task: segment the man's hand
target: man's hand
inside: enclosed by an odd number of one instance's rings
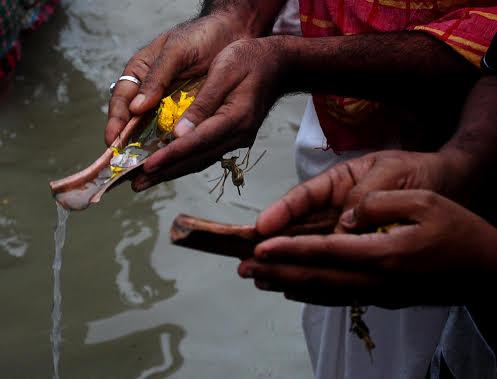
[[[368,193],[354,209],[346,212],[341,222],[348,231],[361,230],[374,230],[378,227],[395,223],[402,223],[387,233],[353,234],[332,234],[325,236],[279,237],[264,242],[257,246],[254,258],[243,262],[238,269],[242,277],[255,279],[257,287],[264,290],[284,292],[287,298],[305,302],[326,305],[338,305],[351,304],[355,299],[364,304],[384,305],[391,307],[421,304],[447,304],[462,303],[473,298],[475,288],[484,288],[495,274],[497,267],[495,248],[497,244],[497,231],[482,219],[455,203],[432,192],[419,190]],[[441,288],[444,296],[440,296]]]
[[[337,165],[329,169],[320,175],[296,187],[262,213],[257,220],[257,231],[266,236],[276,235],[288,225],[299,220],[302,216],[309,215],[326,207],[347,210],[357,205],[366,194],[372,191],[406,189],[425,189],[434,191],[448,196],[457,198],[468,173],[466,153],[453,149],[438,153],[419,153],[400,151],[385,151],[373,153]],[[338,223],[336,232],[344,232],[343,227]]]
[[[138,176],[133,183],[134,190],[143,190],[162,181],[169,180],[194,172],[200,171],[214,163],[224,154],[237,148],[250,146],[253,142],[258,130],[269,111],[281,94],[284,63],[284,55],[281,42],[284,37],[268,37],[256,39],[244,39],[234,42],[219,53],[212,63],[206,80],[192,105],[183,115],[174,132],[178,138],[149,158],[144,167],[145,174]]]
[[[140,87],[133,83],[125,81],[118,81],[109,104],[108,121],[105,138],[108,145],[112,143],[130,119],[132,114],[142,114],[157,105],[167,89],[174,81],[204,75],[208,70],[210,65],[218,53],[229,44],[245,35],[243,29],[228,16],[219,13],[197,19],[180,25],[168,32],[162,34],[132,57],[124,70],[123,75],[130,75],[139,79],[144,84]]]

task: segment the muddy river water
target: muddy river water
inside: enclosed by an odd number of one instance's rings
[[[261,129],[253,153],[254,158],[267,148],[265,159],[248,176],[241,198],[230,185],[219,204],[215,203],[215,195],[209,195],[210,181],[221,173],[218,165],[203,172],[161,185],[141,194],[134,194],[126,184],[106,196],[101,204],[81,213],[72,213],[68,222],[61,274],[62,307],[60,377],[65,379],[226,378],[306,378],[312,376],[300,325],[300,305],[285,301],[282,296],[255,291],[252,283],[240,280],[236,273],[237,261],[198,253],[170,246],[168,229],[177,213],[188,213],[227,222],[253,222],[259,211],[297,182],[293,161],[293,142],[305,101],[302,96],[283,100]],[[52,378],[53,373],[50,337],[51,330],[53,235],[57,212],[48,187],[48,181],[71,173],[84,167],[102,152],[108,84],[118,75],[132,53],[158,33],[194,15],[198,1],[186,0],[152,0],[140,1],[106,0],[68,0],[50,23],[26,40],[23,60],[9,90],[0,101],[0,377],[10,379]]]

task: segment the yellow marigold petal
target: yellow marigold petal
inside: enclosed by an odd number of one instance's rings
[[[157,115],[157,124],[160,130],[165,133],[172,133],[175,125],[179,120],[183,114],[193,102],[196,98],[193,96],[188,96],[187,92],[181,91],[180,99],[179,99],[178,103],[174,102],[171,96],[164,98],[161,102]]]
[[[124,170],[123,168],[116,166],[112,166],[111,164],[110,169],[111,167],[111,172],[112,174],[111,179],[115,178],[116,176]]]
[[[392,224],[380,227],[377,229],[377,233],[386,234],[390,232],[393,229],[402,225],[395,223],[393,224]]]
[[[120,155],[121,155],[121,153],[119,149],[115,147],[111,147],[111,148],[113,152],[113,156],[116,157]]]
[[[181,96],[178,105],[177,119],[179,119],[187,109],[188,109],[195,99],[195,97],[193,96],[188,97],[188,93],[181,91]]]
[[[178,108],[177,104],[173,101],[171,97],[167,97],[162,100],[157,116],[157,124],[159,128],[162,132],[169,133],[173,132],[173,128],[175,121],[175,117],[177,113],[177,108]]]

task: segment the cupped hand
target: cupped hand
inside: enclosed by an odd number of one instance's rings
[[[257,246],[254,257],[241,263],[238,271],[242,277],[255,279],[257,287],[264,290],[283,292],[287,298],[299,301],[324,305],[349,305],[356,300],[364,304],[384,305],[390,307],[425,304],[457,304],[474,300],[475,293],[491,285],[497,266],[495,251],[497,244],[497,230],[476,215],[457,204],[430,191],[415,190],[373,192],[364,197],[356,207],[346,212],[341,222],[346,230],[374,230],[380,226],[401,223],[386,233],[348,234],[332,234],[323,236],[278,237],[266,241]]]
[[[467,173],[466,157],[464,153],[456,150],[437,153],[420,153],[393,150],[372,153],[359,158],[347,161],[332,167],[323,173],[296,187],[261,213],[257,221],[257,229],[260,234],[267,236],[276,235],[291,223],[296,223],[303,217],[326,208],[342,209],[346,211],[356,206],[368,192],[382,190],[415,189],[431,190],[452,197],[457,198],[463,187]],[[340,222],[334,232],[346,232]]]
[[[206,79],[195,100],[176,125],[174,133],[178,138],[151,156],[144,166],[144,172],[133,181],[133,188],[139,191],[164,181],[202,170],[216,162],[226,153],[238,148],[251,146],[259,128],[273,105],[281,94],[284,62],[283,46],[281,42],[284,37],[268,37],[256,39],[243,39],[232,43],[218,54],[212,63]]]
[[[122,75],[134,76],[142,82],[141,87],[128,81],[119,81],[114,89],[109,105],[108,120],[105,136],[106,143],[110,145],[122,130],[130,119],[132,114],[139,115],[151,109],[157,105],[169,87],[174,81],[204,75],[208,70],[215,57],[223,48],[244,35],[236,22],[221,14],[217,14],[204,17],[182,24],[167,32],[160,35],[147,46],[136,53],[129,61]]]

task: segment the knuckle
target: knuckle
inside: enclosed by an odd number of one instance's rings
[[[333,187],[334,188],[338,187],[341,182],[340,181],[340,176],[337,169],[334,167],[332,167],[327,173],[328,177],[330,182]]]
[[[235,55],[230,51],[224,51],[216,57],[213,61],[210,69],[209,70],[209,74],[216,72],[224,74],[222,75],[227,75],[236,71],[239,66]]]
[[[125,119],[129,118],[130,114],[129,109],[129,100],[123,97],[113,97],[109,103],[109,110],[108,117],[109,119],[114,118]]]
[[[111,97],[110,102],[110,104],[113,105],[126,105],[129,103],[129,99],[126,97],[122,95],[115,94]]]
[[[232,104],[228,103],[224,103],[222,106],[217,109],[215,114],[224,118],[232,118],[233,108]]]
[[[368,192],[362,196],[362,200],[359,204],[358,206],[358,210],[363,213],[367,213],[373,210],[374,210],[377,201],[376,201],[378,197],[378,193],[374,192]],[[362,191],[358,190],[357,191],[356,196],[360,198]]]
[[[247,40],[241,39],[233,42],[225,49],[223,51],[223,55],[228,56],[236,56],[244,50],[245,50],[247,44]]]
[[[247,54],[247,53],[255,51],[257,49],[258,43],[255,39],[240,39],[238,40],[233,42],[230,46],[231,49],[234,54]]]
[[[437,205],[438,201],[438,195],[434,192],[426,190],[422,190],[418,191],[418,195],[419,194],[416,198],[415,202],[418,207],[422,210],[426,211]]]
[[[193,46],[185,51],[183,55],[184,57],[185,64],[191,66],[195,65],[199,60],[200,58],[200,52],[197,46]]]
[[[122,126],[128,123],[129,119],[129,117],[127,117],[122,114],[112,114],[114,115],[110,115],[108,119],[108,125],[113,125],[113,126],[117,124],[118,126]]]
[[[342,164],[338,165],[335,169],[335,179],[336,179],[338,183],[349,180],[353,177],[350,173],[349,165],[347,161]]]
[[[139,56],[139,57],[134,58],[128,65],[125,70],[125,74],[134,76],[141,80],[146,77],[151,68],[151,66],[146,58],[144,57]]]
[[[282,203],[284,206],[286,210],[289,217],[289,222],[294,222],[297,218],[297,216],[293,207],[293,201],[291,201],[292,193],[292,191],[285,196],[281,199]]]
[[[140,93],[151,92],[160,91],[164,90],[164,87],[161,81],[158,76],[159,74],[156,70],[155,72],[151,71],[146,77],[142,84],[140,88]]]
[[[367,209],[370,205],[371,200],[367,198],[371,195],[367,191],[365,194],[362,189],[358,187],[354,187],[349,193],[347,197],[347,199],[348,205],[352,205],[350,206],[357,205],[363,209]]]
[[[192,114],[198,117],[207,117],[211,115],[212,111],[212,107],[210,103],[204,98],[197,98],[192,104],[189,109],[187,113]]]

